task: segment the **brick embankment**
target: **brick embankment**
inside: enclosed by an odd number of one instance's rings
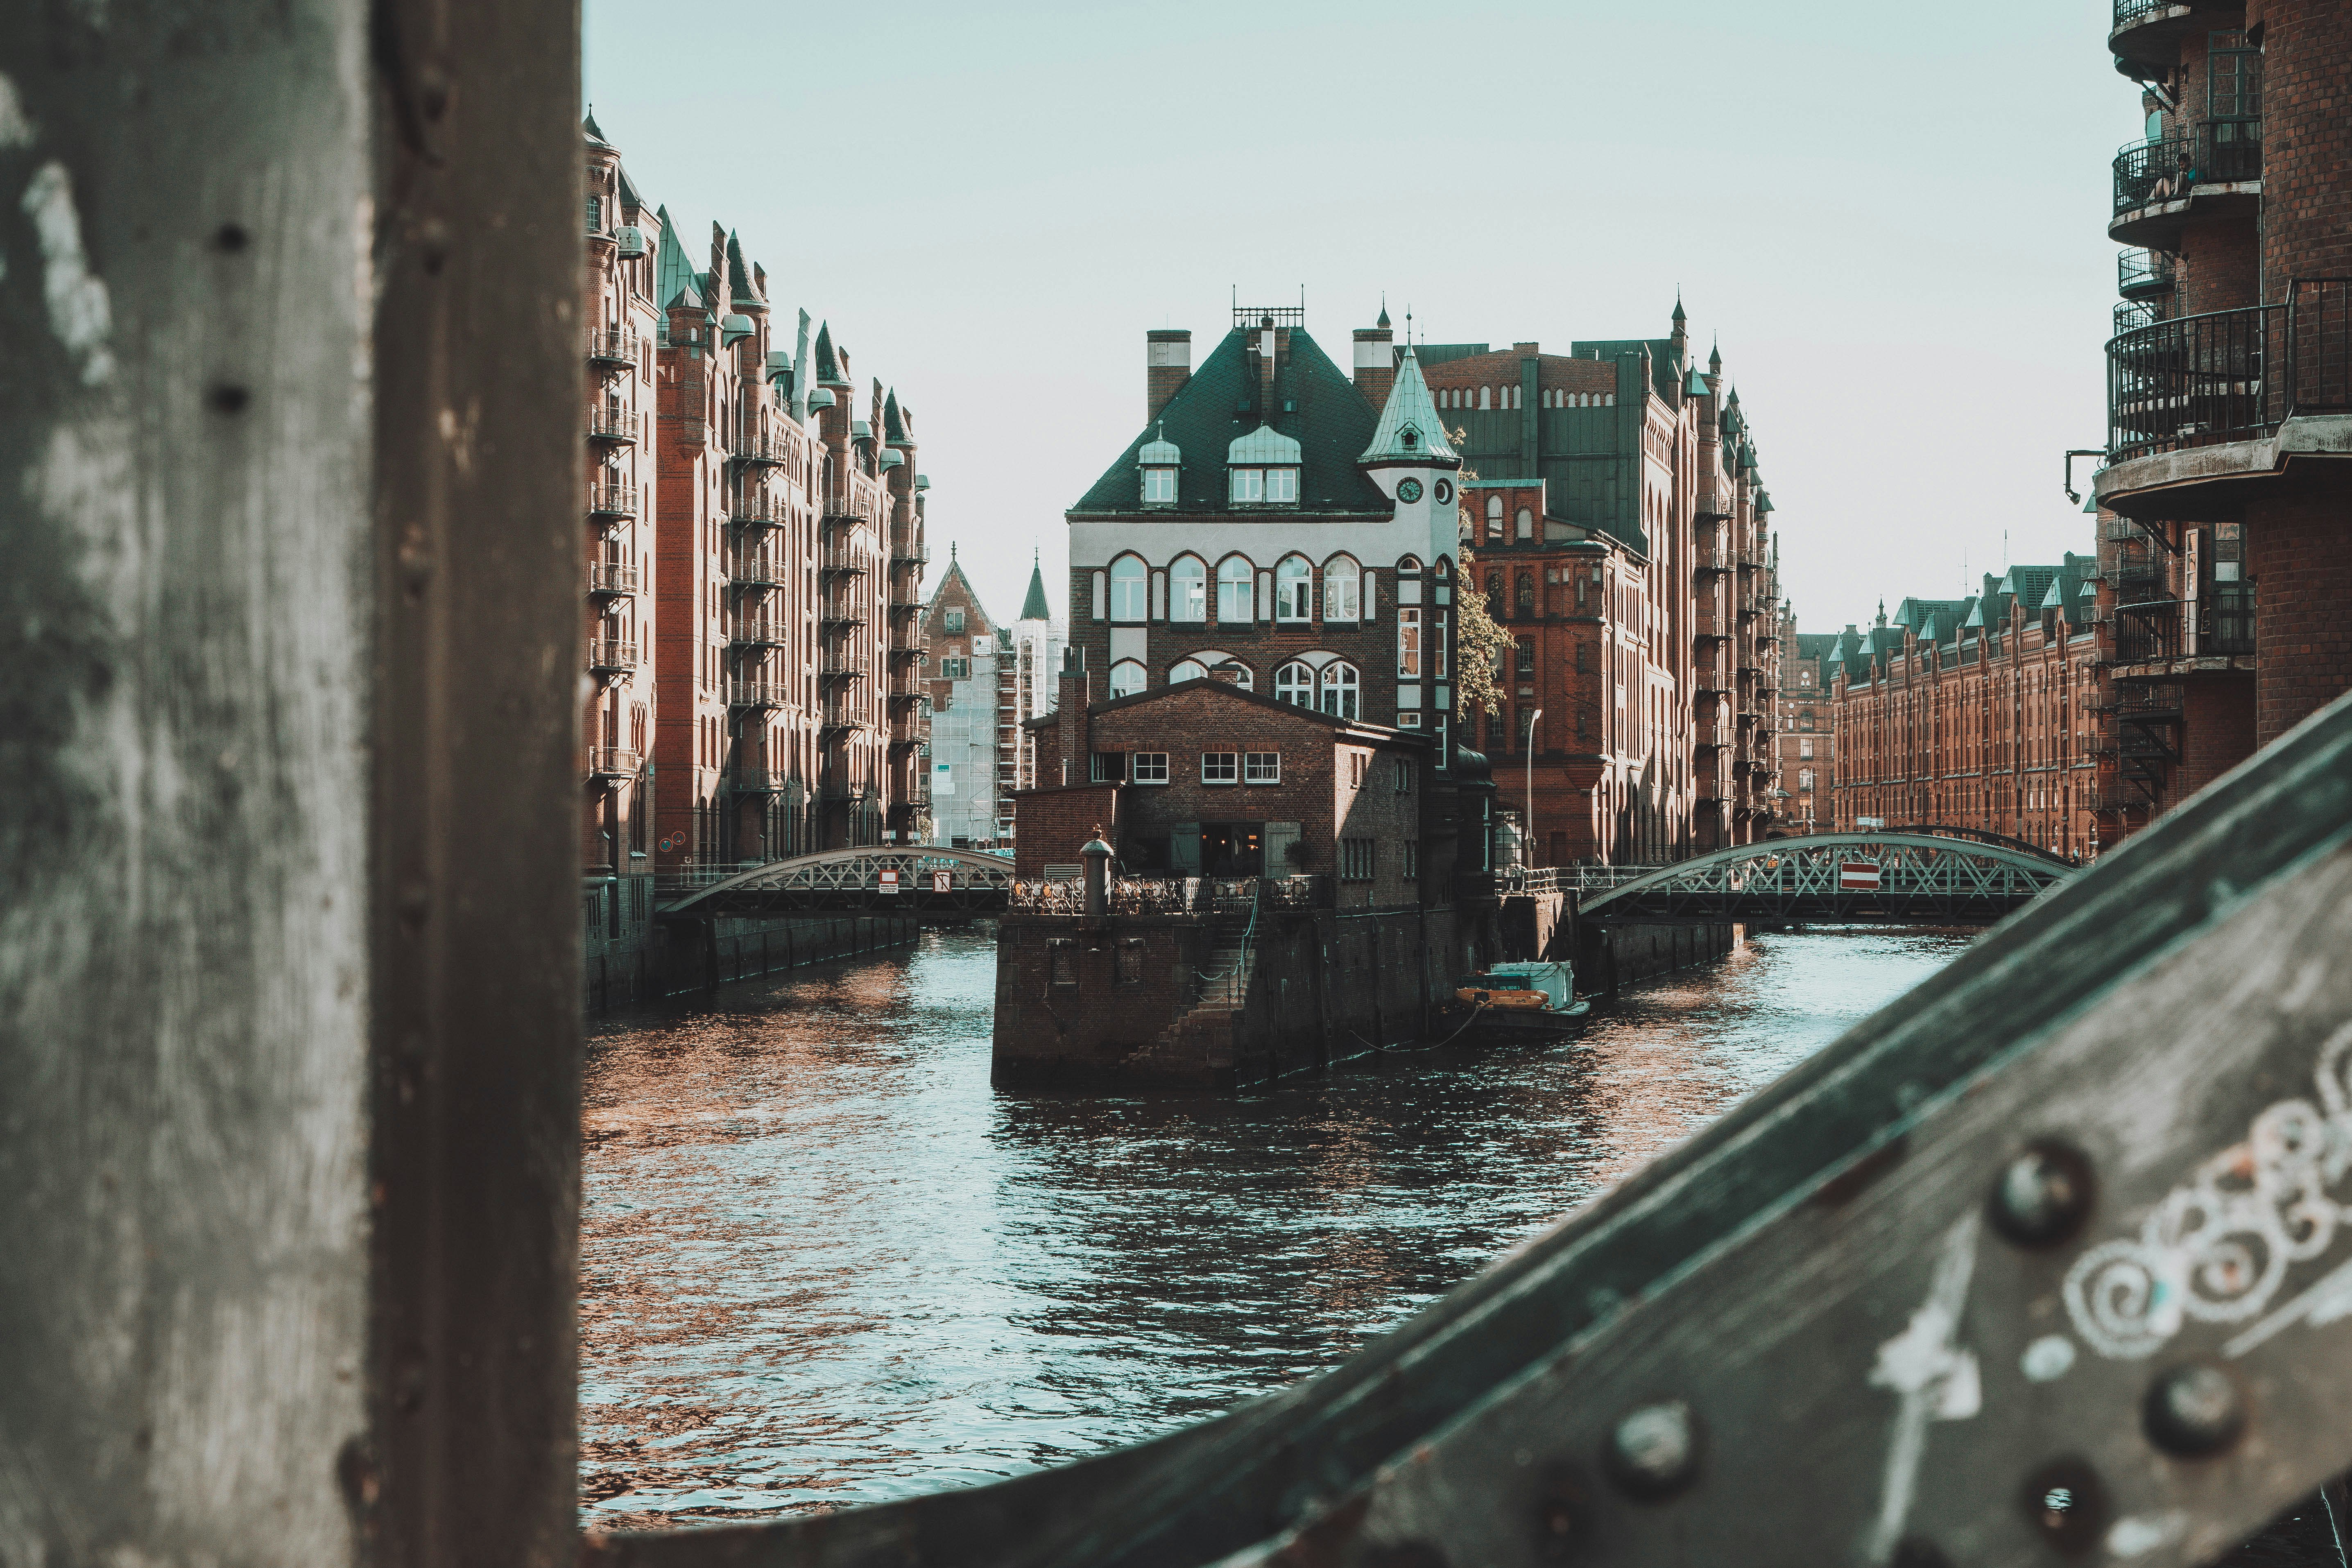
[[[584,1003],[591,1013],[644,1001],[708,990],[730,981],[755,978],[805,964],[849,957],[909,943],[919,934],[920,923],[910,916],[849,914],[714,917],[660,921],[642,955],[618,955],[613,960],[590,959]],[[617,957],[634,960],[624,969]]]
[[[1579,993],[1602,994],[1622,985],[1727,955],[1744,942],[1745,928],[1738,924],[1626,924],[1583,927],[1576,971]]]

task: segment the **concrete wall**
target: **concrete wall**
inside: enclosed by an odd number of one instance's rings
[[[1727,955],[1744,942],[1744,927],[1738,924],[1707,925],[1626,923],[1609,926],[1589,925],[1582,928],[1575,970],[1579,994],[1612,993],[1622,985]]]
[[[591,1012],[712,988],[721,984],[910,943],[919,935],[920,922],[910,915],[814,915],[657,920],[644,944],[587,952],[583,978],[584,1005]]]

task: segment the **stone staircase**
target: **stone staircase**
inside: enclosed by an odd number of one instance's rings
[[[1234,1030],[1245,1002],[1258,953],[1248,943],[1249,921],[1245,911],[1218,919],[1208,959],[1201,968],[1200,988],[1192,1005],[1162,1029],[1154,1042],[1153,1052],[1188,1060],[1213,1059],[1222,1055],[1230,1061],[1235,1048]]]

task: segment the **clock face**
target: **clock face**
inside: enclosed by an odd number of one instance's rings
[[[1410,504],[1419,502],[1423,493],[1423,486],[1417,479],[1407,478],[1399,482],[1398,498],[1403,503]]]
[[[1434,481],[1433,497],[1435,501],[1441,504],[1452,500],[1452,488],[1449,481],[1441,479]]]

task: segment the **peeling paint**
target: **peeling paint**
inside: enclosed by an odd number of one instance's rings
[[[106,284],[89,271],[83,246],[79,218],[73,198],[71,177],[60,162],[44,163],[27,184],[21,205],[35,228],[45,267],[44,291],[52,331],[78,360],[85,385],[100,385],[111,377],[114,362],[109,342],[111,327],[110,304]]]

